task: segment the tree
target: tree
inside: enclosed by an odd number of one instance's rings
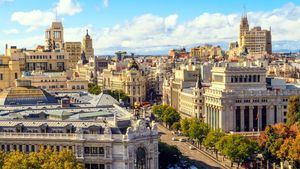
[[[130,99],[129,96],[128,96],[123,92],[125,91],[119,90],[114,90],[112,91],[110,90],[108,91],[109,95],[110,95],[114,98],[119,101],[120,98],[125,104],[129,104]]]
[[[179,131],[181,126],[180,123],[181,122],[177,122],[173,123],[173,124],[171,128],[176,131]]]
[[[287,125],[290,126],[293,124],[297,123],[295,122],[300,122],[300,111],[299,96],[291,96],[289,99],[288,105],[287,120]]]
[[[207,135],[204,140],[203,143],[205,147],[210,148],[214,150],[216,154],[216,156],[217,158],[218,150],[216,147],[216,143],[220,140],[221,140],[221,138],[225,136],[225,133],[220,130],[211,130]]]
[[[27,158],[25,154],[21,152],[17,151],[13,151],[8,154],[7,155],[4,160],[4,164],[2,168],[5,169],[27,169],[29,168]]]
[[[6,155],[3,151],[0,150],[0,166],[2,166],[4,165],[4,162]],[[1,168],[2,167],[0,167],[0,168]]]
[[[189,135],[189,131],[191,120],[190,120],[186,118],[182,119],[180,123],[181,125],[181,130],[184,135],[188,136]]]
[[[89,83],[88,86],[88,92],[95,95],[99,95],[101,93],[101,89],[100,86],[96,85],[98,84],[93,83]]]
[[[163,118],[163,117],[165,110],[169,107],[166,105],[155,105],[157,106],[153,106],[152,109],[153,114],[156,115],[159,120],[162,120]]]
[[[254,153],[258,150],[258,145],[256,141],[250,139],[240,135],[231,134],[233,135],[228,135],[223,137],[216,143],[216,147],[222,154],[227,156],[232,162],[236,162],[238,165],[238,166],[242,163],[250,159]]]
[[[176,146],[172,146],[162,142],[159,142],[159,168],[161,169],[165,169],[171,166],[173,166],[173,167],[179,162],[182,155],[182,154],[178,149]]]
[[[195,139],[197,143],[201,145],[203,140],[209,132],[209,128],[208,125],[202,122],[197,119],[193,119],[191,122],[191,124],[189,130],[189,134],[190,138]]]
[[[281,145],[283,144],[285,139],[288,138],[289,130],[289,128],[282,123],[279,123],[272,126],[267,126],[264,131],[260,134],[258,142],[260,147],[261,147],[263,156],[266,158],[264,159],[270,159],[271,161],[275,161],[278,159],[278,155],[277,153],[280,149]]]
[[[165,122],[167,127],[170,128],[173,124],[173,123],[181,121],[180,120],[180,115],[174,108],[170,107],[168,107],[163,113],[163,122]]]

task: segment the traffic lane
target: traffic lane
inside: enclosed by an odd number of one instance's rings
[[[204,155],[200,152],[196,150],[191,150],[189,149],[189,145],[183,142],[176,141],[172,141],[172,137],[174,137],[174,135],[172,135],[171,131],[170,131],[163,127],[159,125],[158,124],[158,128],[160,132],[160,136],[161,140],[162,141],[171,145],[174,145],[178,147],[178,148],[183,154],[185,156],[192,160],[199,166],[206,169],[216,169],[223,168],[222,166],[212,160],[208,157]]]

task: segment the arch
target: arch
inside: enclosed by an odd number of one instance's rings
[[[135,168],[136,169],[146,169],[147,162],[146,153],[146,149],[141,147],[139,147],[138,149],[137,147],[136,153]]]

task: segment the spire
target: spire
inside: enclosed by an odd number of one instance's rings
[[[196,88],[198,89],[202,89],[203,85],[202,87],[202,79],[201,72],[199,72],[199,74],[196,84]]]
[[[243,5],[243,17],[246,18],[247,18],[247,14],[246,7],[247,6]]]
[[[89,36],[88,31],[88,29],[86,29],[86,36]]]

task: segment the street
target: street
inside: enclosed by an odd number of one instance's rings
[[[220,165],[210,158],[206,156],[201,152],[197,150],[190,150],[189,146],[187,143],[178,141],[172,141],[172,137],[174,137],[170,131],[160,125],[158,125],[158,128],[161,135],[161,141],[166,143],[170,145],[176,145],[183,155],[187,157],[194,162],[195,165],[204,169],[223,169],[224,167]]]

